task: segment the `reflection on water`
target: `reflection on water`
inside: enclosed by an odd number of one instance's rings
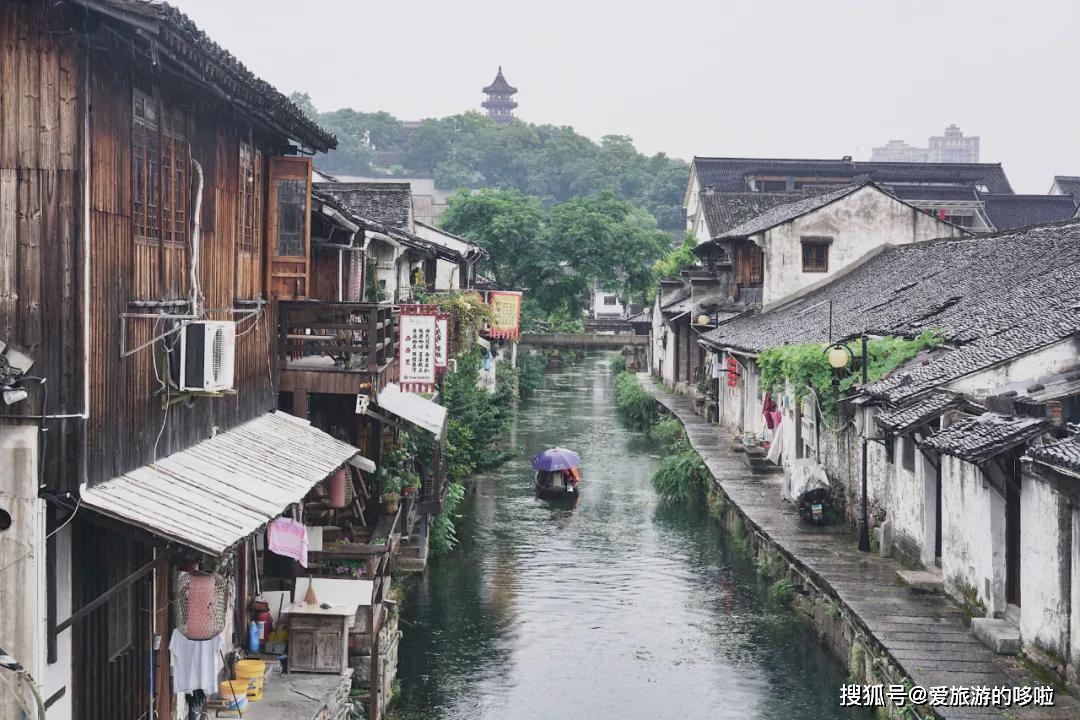
[[[507,436],[520,450],[518,458],[491,475],[477,478],[462,509],[461,546],[451,557],[437,560],[410,594],[403,609],[397,720],[548,720],[713,719],[824,720],[865,717],[836,707],[845,673],[818,643],[811,630],[790,614],[766,609],[767,588],[748,559],[736,553],[702,509],[659,503],[649,483],[658,460],[646,441],[616,423],[608,358],[592,357],[580,365],[549,374],[537,396],[526,404]],[[583,458],[582,497],[576,505],[550,505],[534,498],[528,457],[543,447],[558,444],[578,450]]]

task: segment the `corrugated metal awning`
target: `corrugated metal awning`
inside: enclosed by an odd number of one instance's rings
[[[206,553],[218,555],[283,512],[287,506],[300,501],[312,487],[358,454],[358,448],[335,439],[296,416],[273,411],[189,448],[123,474],[101,484],[81,489],[82,504],[96,511]]]
[[[447,413],[446,408],[411,392],[402,391],[397,384],[389,382],[377,396],[377,402],[379,407],[429,431],[441,440],[444,436]]]

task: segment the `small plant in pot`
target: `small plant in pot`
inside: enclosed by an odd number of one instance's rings
[[[388,466],[384,465],[377,472],[381,493],[381,498],[384,504],[385,511],[389,514],[396,513],[400,502],[402,485],[399,477]]]

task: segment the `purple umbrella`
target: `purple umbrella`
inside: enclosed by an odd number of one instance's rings
[[[533,469],[540,471],[558,471],[578,467],[581,463],[581,457],[575,452],[565,448],[555,447],[542,451],[533,458]]]

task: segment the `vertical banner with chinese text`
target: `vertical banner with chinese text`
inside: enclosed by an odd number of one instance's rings
[[[435,364],[437,370],[445,370],[448,366],[448,361],[450,353],[449,320],[449,314],[444,312],[439,312],[436,317],[435,356]]]
[[[413,392],[432,392],[435,388],[437,357],[436,343],[437,331],[437,310],[434,306],[422,305],[401,305],[398,321],[399,342],[398,346],[399,384],[402,390]]]
[[[511,340],[517,340],[520,333],[520,319],[522,296],[522,292],[506,291],[491,291],[490,296],[490,304],[493,316],[490,325],[490,336],[494,338],[503,338]]]

